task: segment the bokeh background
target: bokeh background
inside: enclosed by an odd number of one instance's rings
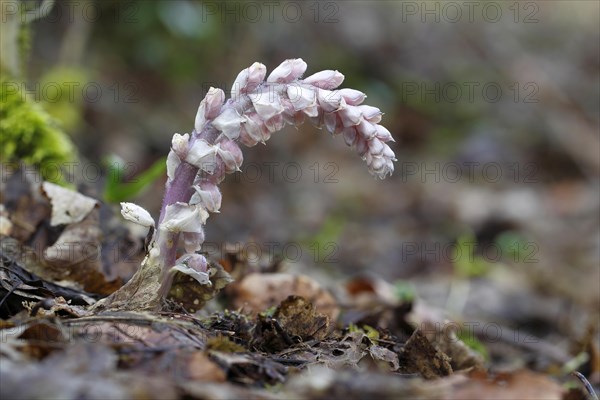
[[[81,162],[105,165],[107,157],[132,163],[125,173],[130,180],[167,154],[172,134],[191,131],[197,107],[210,85],[228,89],[240,70],[259,60],[271,70],[285,59],[301,57],[309,64],[308,74],[324,69],[336,69],[346,74],[344,85],[368,93],[367,103],[384,111],[383,123],[395,135],[396,173],[384,181],[373,180],[362,161],[338,139],[307,124],[296,129],[289,126],[264,145],[245,150],[244,174],[231,175],[222,185],[224,198],[221,214],[209,217],[206,240],[217,250],[222,243],[256,243],[267,256],[287,258],[291,267],[324,278],[333,287],[354,274],[372,274],[416,294],[429,303],[466,318],[481,318],[545,336],[578,336],[599,322],[594,314],[600,304],[599,125],[599,3],[594,1],[480,1],[470,2],[349,1],[195,2],[191,1],[57,2],[47,15],[32,22],[30,50],[23,60],[24,80],[48,112],[57,118],[76,144]],[[164,178],[160,178],[131,200],[158,213]],[[73,98],[56,99],[42,92],[49,82],[78,82]],[[77,183],[82,190],[101,197],[103,181],[82,173]]]

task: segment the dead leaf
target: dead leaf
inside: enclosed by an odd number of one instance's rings
[[[473,368],[483,370],[485,361],[483,356],[465,344],[462,340],[457,337],[455,330],[447,328],[452,326],[454,325],[448,325],[442,332],[438,332],[435,334],[425,336],[431,340],[432,344],[450,358],[450,362],[453,371],[459,371]]]
[[[399,356],[399,360],[402,372],[407,373],[418,373],[426,379],[432,379],[449,375],[453,372],[450,363],[450,358],[445,354],[438,350],[432,345],[421,331],[417,329],[405,344],[401,350]]]
[[[0,192],[0,199],[5,209],[3,217],[10,222],[10,232],[4,232],[15,238],[22,242],[29,240],[34,233],[38,233],[40,223],[49,217],[51,212],[51,208],[47,198],[41,194],[39,177],[26,172],[20,168],[9,174],[8,179],[0,181],[0,186],[3,186]]]
[[[85,291],[107,295],[121,287],[123,283],[122,278],[108,281],[105,273],[101,255],[102,241],[102,232],[99,226],[99,218],[98,211],[94,210],[81,221],[67,225],[62,233],[53,245],[45,249],[42,260],[50,277],[55,281],[69,281],[80,285]]]
[[[315,280],[305,275],[294,275],[287,273],[274,273],[270,274],[252,273],[232,285],[228,292],[232,297],[233,307],[242,309],[246,312],[257,314],[280,303],[291,295],[301,296],[314,305],[317,312],[327,315],[330,321],[336,321],[340,311],[336,301],[330,293],[326,290]]]
[[[317,312],[313,304],[302,297],[298,296],[288,296],[277,308],[273,316],[290,335],[298,336],[304,340],[311,339],[323,340],[329,332],[329,320],[327,316]]]
[[[64,224],[71,224],[80,222],[98,205],[98,201],[75,191],[70,190],[49,182],[43,182],[42,187],[43,193],[49,198],[52,208],[52,212],[50,224],[53,226]]]
[[[329,321],[328,317],[323,314],[317,313],[313,305],[305,299],[299,296],[288,296],[276,309],[272,317],[260,314],[256,325],[254,343],[258,346],[266,351],[278,351],[288,347],[300,341],[307,341],[312,339],[321,340],[327,336],[330,330]]]
[[[386,362],[391,368],[391,371],[396,371],[400,368],[399,362],[398,355],[392,351],[384,347],[376,345],[373,345],[368,348],[369,353],[373,359],[373,360]]]

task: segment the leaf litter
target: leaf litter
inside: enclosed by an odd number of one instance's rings
[[[144,238],[119,224],[110,210],[66,189],[43,185],[49,200],[30,187],[11,191],[22,198],[3,209],[3,217],[15,225],[0,240],[0,340],[0,396],[27,399],[46,398],[154,398],[158,399],[291,398],[440,398],[451,399],[488,398],[551,399],[584,398],[584,392],[572,382],[569,389],[546,372],[528,369],[498,370],[473,343],[466,342],[456,330],[435,331],[436,324],[449,322],[444,316],[412,295],[396,296],[397,290],[385,281],[371,277],[353,278],[333,292],[309,276],[281,271],[277,263],[262,266],[250,261],[242,251],[230,251],[225,259],[209,263],[209,284],[203,285],[184,273],[176,275],[169,299],[161,313],[92,310],[88,307],[120,286],[132,275],[131,265],[139,261]],[[101,250],[108,238],[117,248],[132,249],[135,259],[106,259]],[[592,373],[598,373],[598,352],[593,340],[583,340],[580,347],[593,356]],[[62,195],[66,204],[81,203],[74,211],[52,206]],[[28,215],[19,204],[39,204],[38,211]],[[544,351],[539,343],[525,351]],[[71,251],[67,257],[62,252],[67,246]]]

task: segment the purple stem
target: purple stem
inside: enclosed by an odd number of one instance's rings
[[[194,191],[192,187],[195,178],[198,172],[198,168],[184,161],[182,161],[180,165],[177,167],[173,181],[167,186],[163,200],[158,225],[163,221],[167,206],[174,204],[177,202],[181,202],[188,203]]]
[[[171,284],[172,277],[168,275],[169,268],[175,264],[177,257],[177,245],[181,234],[172,232],[161,232],[159,227],[165,216],[167,206],[180,202],[187,203],[189,202],[194,192],[193,185],[199,170],[199,168],[182,160],[175,172],[173,181],[167,183],[163,199],[159,218],[155,232],[154,242],[159,248],[162,261],[162,271],[160,292],[162,297],[166,297]],[[194,130],[190,136],[189,149],[197,139],[204,139],[208,141],[213,141],[216,134],[216,130],[210,126],[199,134]]]

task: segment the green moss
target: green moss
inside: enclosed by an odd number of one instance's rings
[[[18,81],[11,81],[3,75],[0,81],[0,161],[5,162],[23,162],[38,169],[44,178],[60,184],[65,183],[63,174],[56,174],[57,168],[68,162],[73,162],[75,158],[75,149],[68,136],[62,131],[54,120],[37,104],[27,97],[22,83]]]

